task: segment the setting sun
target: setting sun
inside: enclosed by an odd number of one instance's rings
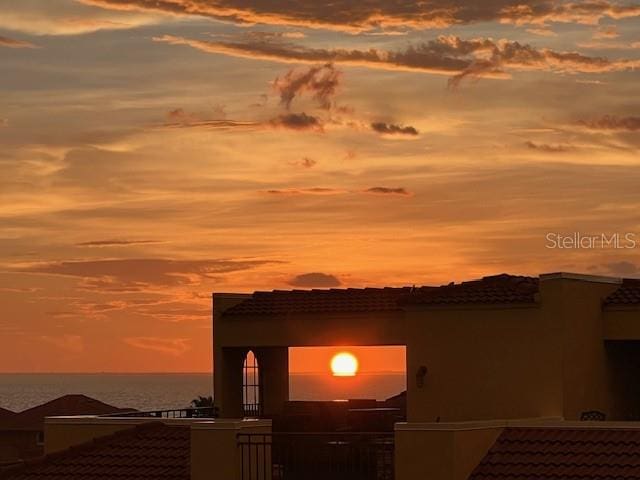
[[[357,372],[359,367],[357,358],[352,354],[348,352],[342,352],[337,354],[332,358],[331,363],[331,371],[334,376],[355,376]]]

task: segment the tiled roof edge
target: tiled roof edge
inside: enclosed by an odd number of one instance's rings
[[[30,470],[30,468],[58,460],[74,456],[80,453],[92,450],[117,439],[133,436],[141,432],[158,429],[165,427],[164,423],[157,421],[151,421],[106,435],[94,438],[82,443],[72,445],[68,448],[33,459],[26,460],[19,464],[0,470],[0,479],[9,478],[17,473]]]

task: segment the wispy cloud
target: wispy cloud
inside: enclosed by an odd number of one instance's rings
[[[300,131],[314,131],[323,132],[324,121],[318,117],[304,112],[296,113],[283,113],[264,121],[244,121],[228,119],[207,119],[198,114],[186,112],[182,109],[171,110],[167,116],[170,120],[161,125],[164,128],[198,128],[214,130],[232,131],[236,130],[243,131],[261,129],[266,129],[281,128]]]
[[[196,40],[168,35],[153,37],[155,41],[178,45],[186,45],[206,52],[240,57],[289,63],[332,63],[390,70],[402,70],[451,75],[450,86],[457,86],[461,80],[469,76],[506,78],[510,71],[545,71],[557,73],[601,73],[636,69],[640,65],[640,60],[617,59],[613,61],[603,57],[589,57],[576,52],[538,48],[510,40],[477,39],[465,40],[455,36],[440,36],[430,41],[408,46],[404,50],[392,51],[373,48],[366,50],[312,48],[294,44],[244,41],[228,42]]]
[[[625,259],[620,261],[612,262],[599,266],[594,266],[594,270],[602,272],[609,275],[614,275],[624,277],[632,277],[637,276],[640,272],[640,268],[634,263]]]
[[[607,0],[578,0],[566,2],[558,2],[550,0],[490,0],[479,2],[471,2],[464,0],[428,0],[420,2],[391,2],[384,0],[373,0],[369,2],[356,2],[348,0],[340,0],[330,3],[313,0],[275,2],[267,0],[258,0],[248,3],[241,0],[219,0],[214,2],[204,0],[81,0],[85,3],[118,10],[162,12],[175,15],[199,15],[241,24],[258,24],[285,25],[338,30],[354,33],[382,29],[411,28],[415,29],[442,28],[454,25],[493,21],[521,25],[557,22],[595,25],[603,18],[621,19],[640,15],[640,6],[632,4],[622,4]]]
[[[312,64],[325,63],[338,63],[348,65],[394,70],[422,71],[431,73],[448,74],[461,72],[469,65],[469,61],[433,51],[440,42],[436,41],[416,46],[410,46],[404,51],[395,52],[373,48],[368,50],[346,49],[324,49],[312,48],[291,44],[243,41],[233,42],[208,41],[191,39],[169,35],[154,37],[154,41],[168,43],[174,45],[186,45],[208,53],[222,54],[244,58],[267,60],[288,63],[307,63]]]
[[[288,71],[284,76],[276,78],[273,83],[273,87],[280,96],[282,104],[288,109],[295,97],[300,95],[306,92],[310,93],[319,104],[321,108],[330,109],[332,104],[332,100],[340,83],[341,73],[331,63],[323,65],[310,67],[303,69],[293,69]]]
[[[558,34],[554,31],[548,28],[528,28],[526,31],[532,34],[545,37],[556,37]]]
[[[33,293],[38,291],[42,289],[35,287],[0,287],[0,292],[9,293]]]
[[[302,167],[308,169],[312,168],[318,164],[317,160],[315,160],[307,156],[306,156],[301,159],[297,161],[289,162],[292,165]]]
[[[549,0],[502,1],[488,3],[495,5],[502,4],[497,12],[498,20],[503,23],[510,23],[518,25],[535,24],[544,25],[548,23],[571,23],[587,25],[596,25],[604,18],[618,19],[635,17],[640,16],[640,6],[635,4],[623,4],[606,0],[591,0],[560,2]]]
[[[416,136],[420,134],[415,127],[411,126],[404,126],[396,124],[381,122],[371,122],[371,128],[375,131],[381,134],[394,136],[395,135],[401,135]]]
[[[554,144],[538,143],[531,141],[525,142],[525,146],[530,149],[546,153],[564,153],[572,150],[572,147],[568,145],[558,144]]]
[[[58,275],[82,278],[87,281],[86,286],[98,290],[109,287],[132,288],[136,287],[161,286],[167,287],[194,284],[198,284],[208,277],[228,273],[252,269],[273,262],[266,260],[239,260],[225,259],[203,260],[179,260],[148,258],[146,259],[116,259],[76,261],[68,261],[37,264],[17,268],[14,270],[25,273]]]
[[[176,121],[165,122],[162,126],[164,128],[199,128],[215,130],[250,130],[262,127],[264,125],[260,122],[225,119],[199,119],[196,117],[186,117],[186,116]]]
[[[80,2],[58,1],[47,1],[43,2],[22,0],[13,2],[9,5],[3,5],[2,15],[0,15],[0,28],[35,35],[78,35],[91,33],[104,30],[125,30],[158,23],[166,19],[166,15],[160,15],[147,11],[141,12],[96,8]]]
[[[82,353],[84,350],[84,340],[81,335],[64,334],[62,335],[43,335],[38,338],[44,342],[53,345],[61,350],[72,353]]]
[[[301,112],[303,113],[292,113],[282,114],[270,120],[268,123],[273,126],[296,130],[304,130],[323,131],[323,123],[318,117]]]
[[[606,40],[602,41],[594,40],[596,41],[581,42],[577,44],[577,46],[584,49],[605,50],[633,50],[640,49],[640,41],[627,42],[619,41]]]
[[[0,47],[17,48],[27,48],[31,49],[38,48],[35,44],[25,41],[10,38],[2,36],[0,36]]]
[[[347,191],[333,188],[319,187],[311,187],[309,188],[300,188],[270,189],[263,192],[270,195],[280,195],[284,196],[299,195],[333,195],[345,193]]]
[[[123,340],[126,344],[138,349],[147,350],[174,356],[179,356],[190,350],[190,339],[184,338],[170,338],[148,337],[141,336],[139,337],[128,337]]]
[[[594,39],[614,39],[620,36],[617,26],[612,25],[605,26],[599,27],[596,31],[593,36]]]
[[[322,187],[300,188],[272,189],[263,192],[272,195],[281,195],[285,196],[298,195],[328,195],[351,194],[362,194],[389,195],[410,196],[413,194],[403,187],[390,187],[376,186],[358,190],[352,190],[333,188]]]
[[[76,246],[87,247],[113,247],[124,246],[141,245],[161,243],[160,241],[156,240],[126,240],[110,239],[108,240],[98,240],[82,242],[76,244]]]
[[[640,130],[640,117],[635,116],[621,117],[613,115],[606,115],[601,117],[592,119],[580,120],[578,123],[583,126],[593,130],[629,131],[636,131]]]
[[[364,193],[379,195],[390,195],[409,196],[413,195],[408,190],[402,187],[383,187],[377,186],[379,187],[372,187],[365,190],[364,189]]]

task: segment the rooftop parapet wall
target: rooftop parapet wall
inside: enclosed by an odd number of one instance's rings
[[[225,419],[206,420],[190,418],[170,419],[151,419],[147,417],[108,417],[82,416],[80,417],[47,417],[45,424],[45,446],[47,454],[53,454],[53,459],[62,454],[70,455],[75,451],[86,451],[113,443],[104,440],[114,435],[120,435],[141,427],[144,428],[162,423],[168,427],[177,427],[188,430],[189,444],[187,455],[190,468],[189,477],[193,480],[210,480],[215,471],[215,477],[227,480],[241,480],[241,461],[237,441],[238,433],[256,433],[267,434],[271,432],[271,420]],[[118,458],[110,458],[111,464],[122,462],[119,466],[123,469],[135,469],[136,465],[130,465],[131,459],[121,446]],[[139,455],[152,457],[158,453],[140,451]],[[144,461],[153,461],[147,457]]]
[[[396,480],[412,480],[418,478],[427,478],[431,480],[466,480],[507,426],[519,424],[541,424],[558,423],[562,419],[554,418],[541,418],[514,421],[502,420],[471,422],[427,423],[397,423],[395,429],[395,444]]]
[[[556,417],[470,422],[431,423],[397,423],[395,430],[396,480],[412,480],[418,478],[428,478],[432,480],[478,480],[490,478],[517,479],[538,477],[543,474],[550,478],[637,478],[637,470],[632,466],[637,464],[640,429],[640,422],[588,422],[566,421]]]

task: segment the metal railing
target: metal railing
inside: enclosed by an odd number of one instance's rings
[[[167,409],[163,410],[137,411],[130,411],[110,414],[100,415],[100,417],[132,417],[136,418],[140,417],[163,418],[216,418],[218,415],[217,407],[199,407],[197,408]]]
[[[326,433],[313,433],[275,432],[267,434],[238,434],[238,445],[241,455],[241,480],[394,480],[394,434],[390,432]]]

